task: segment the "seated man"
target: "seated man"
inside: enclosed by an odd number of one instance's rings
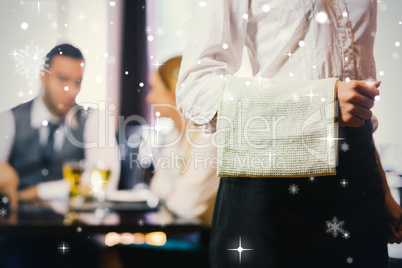
[[[46,197],[56,189],[61,187],[51,187],[48,182],[63,179],[62,169],[63,161],[75,159],[85,159],[90,163],[96,163],[102,161],[111,165],[112,172],[111,187],[116,187],[120,169],[118,158],[118,146],[101,148],[97,142],[101,135],[108,131],[98,131],[98,119],[95,111],[84,107],[77,106],[75,99],[80,91],[85,65],[85,60],[80,50],[69,44],[62,44],[53,48],[46,56],[44,71],[41,76],[42,88],[39,96],[10,110],[0,114],[0,122],[3,127],[0,131],[0,136],[8,138],[0,140],[0,174],[5,174],[5,170],[12,168],[17,172],[19,181],[18,196],[19,200],[28,200],[38,197]],[[13,190],[9,190],[3,193],[14,197]],[[3,178],[4,181],[10,181],[12,178]]]
[[[62,194],[68,195],[68,184],[63,180],[62,167],[65,161],[85,159],[89,165],[104,164],[109,166],[111,170],[111,176],[108,188],[112,189],[117,187],[117,180],[120,174],[120,166],[118,148],[116,144],[103,144],[102,141],[110,141],[110,137],[105,137],[106,132],[115,138],[115,129],[100,129],[99,126],[104,125],[98,116],[102,112],[76,105],[76,98],[80,91],[85,65],[85,60],[80,50],[69,44],[63,44],[55,47],[47,54],[43,73],[41,77],[42,89],[37,97],[10,110],[0,114],[0,138],[0,194],[8,196],[11,207],[15,207],[18,201],[26,201],[38,198],[44,199],[59,198]],[[28,237],[2,236],[0,240],[0,267],[62,267],[98,267],[97,263],[100,246],[98,241],[84,237],[52,237],[40,236],[40,243],[37,236]],[[66,256],[62,256],[55,254],[43,254],[56,249],[57,245],[64,238],[75,251]],[[30,245],[28,251],[26,245]]]

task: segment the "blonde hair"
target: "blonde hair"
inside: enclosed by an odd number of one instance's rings
[[[162,65],[158,68],[158,73],[160,76],[164,84],[169,91],[175,91],[176,85],[178,80],[178,76],[180,68],[182,57],[183,56],[177,56],[168,60]]]

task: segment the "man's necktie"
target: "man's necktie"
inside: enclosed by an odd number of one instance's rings
[[[43,151],[43,160],[45,165],[48,165],[51,161],[51,160],[54,156],[54,145],[55,131],[59,128],[60,124],[57,124],[49,122],[47,127],[48,127],[49,132],[47,144],[44,146]]]

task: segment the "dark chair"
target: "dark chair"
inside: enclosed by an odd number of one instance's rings
[[[117,139],[119,146],[120,155],[121,161],[121,173],[119,182],[118,187],[119,190],[125,190],[132,189],[139,185],[149,185],[154,169],[151,162],[148,166],[144,166],[144,163],[138,159],[139,151],[142,139],[142,125],[131,125],[124,128],[125,129],[120,129],[117,135]]]

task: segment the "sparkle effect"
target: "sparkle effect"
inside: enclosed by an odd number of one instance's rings
[[[260,86],[261,82],[263,78],[262,79],[261,74],[259,71],[258,76],[259,77],[255,78],[258,82],[259,86],[259,89],[261,89]]]
[[[160,113],[158,112],[157,111],[155,115],[156,117],[156,123],[155,128],[154,128],[157,134],[157,143],[159,140],[160,133],[161,127],[159,121]]]
[[[251,250],[255,250],[253,249],[247,249],[242,247],[241,238],[241,236],[239,236],[239,244],[238,248],[232,249],[225,249],[227,250],[231,250],[238,251],[239,255],[239,264],[241,264],[241,255],[243,251]]]
[[[342,234],[345,239],[349,238],[350,236],[350,234],[346,231],[343,229],[344,221],[338,221],[337,217],[334,217],[332,221],[327,221],[326,224],[327,228],[326,232],[329,233],[331,233],[335,238],[339,235],[337,234]]]
[[[394,52],[392,55],[392,58],[396,60],[399,59],[400,56],[398,52]]]
[[[327,140],[329,144],[333,144],[334,140],[342,140],[342,138],[335,138],[329,133],[328,132],[328,136],[323,138],[318,138],[322,140]]]
[[[342,179],[340,182],[340,185],[344,188],[348,185],[348,181],[346,179]]]
[[[139,226],[143,226],[144,224],[144,220],[143,219],[139,219],[137,222],[137,223]]]
[[[327,23],[328,21],[328,14],[322,11],[320,12],[318,12],[315,16],[316,23],[317,22],[321,24]]]
[[[298,193],[299,192],[299,188],[296,184],[292,184],[291,186],[290,184],[289,191],[290,193],[294,195]]]
[[[333,137],[332,133],[331,132],[330,126],[328,126],[327,129],[327,137],[319,138],[318,139],[322,140],[326,140],[328,145],[328,155],[330,155],[331,149],[332,148],[334,147],[334,141],[337,140],[342,140],[345,138],[337,138]]]
[[[158,58],[157,58],[155,63],[153,64],[149,64],[155,66],[157,70],[158,68],[160,68],[158,67],[164,65],[160,63],[159,64]]]
[[[289,48],[289,52],[287,54],[283,54],[289,57],[287,58],[291,59],[289,58],[295,54],[293,54],[291,53]]]
[[[166,227],[166,224],[164,220],[161,220],[161,223],[158,225],[162,228]]]
[[[346,240],[347,239],[351,236],[350,235],[349,233],[345,231],[343,234],[343,236]]]
[[[68,253],[70,249],[69,245],[67,244],[69,243],[63,242],[61,244],[60,242],[58,249],[60,253],[64,255]]]
[[[103,178],[100,172],[98,172],[94,171],[93,173],[92,171],[91,177],[91,181],[92,185],[96,187],[97,186],[101,187],[101,189],[103,185],[109,182],[107,181],[109,180],[105,180],[101,179]]]
[[[315,181],[315,177],[311,176],[309,179],[309,181],[314,182]]]
[[[173,128],[170,126],[165,126],[161,125],[159,121],[160,113],[156,112],[155,114],[156,118],[156,122],[155,122],[154,126],[144,126],[143,129],[155,131],[156,133],[156,142],[159,142],[160,137],[161,133],[161,131],[166,130],[170,130]]]
[[[312,102],[312,98],[318,94],[313,94],[312,90],[312,86],[310,89],[310,93],[304,96],[309,96],[310,98],[310,104]]]
[[[97,196],[98,196],[103,193],[103,190],[101,184],[93,184],[91,188],[91,193],[92,193]]]
[[[80,16],[76,17],[80,19],[81,23],[82,23],[85,18],[86,20],[86,16],[83,15],[81,11],[81,13]]]

